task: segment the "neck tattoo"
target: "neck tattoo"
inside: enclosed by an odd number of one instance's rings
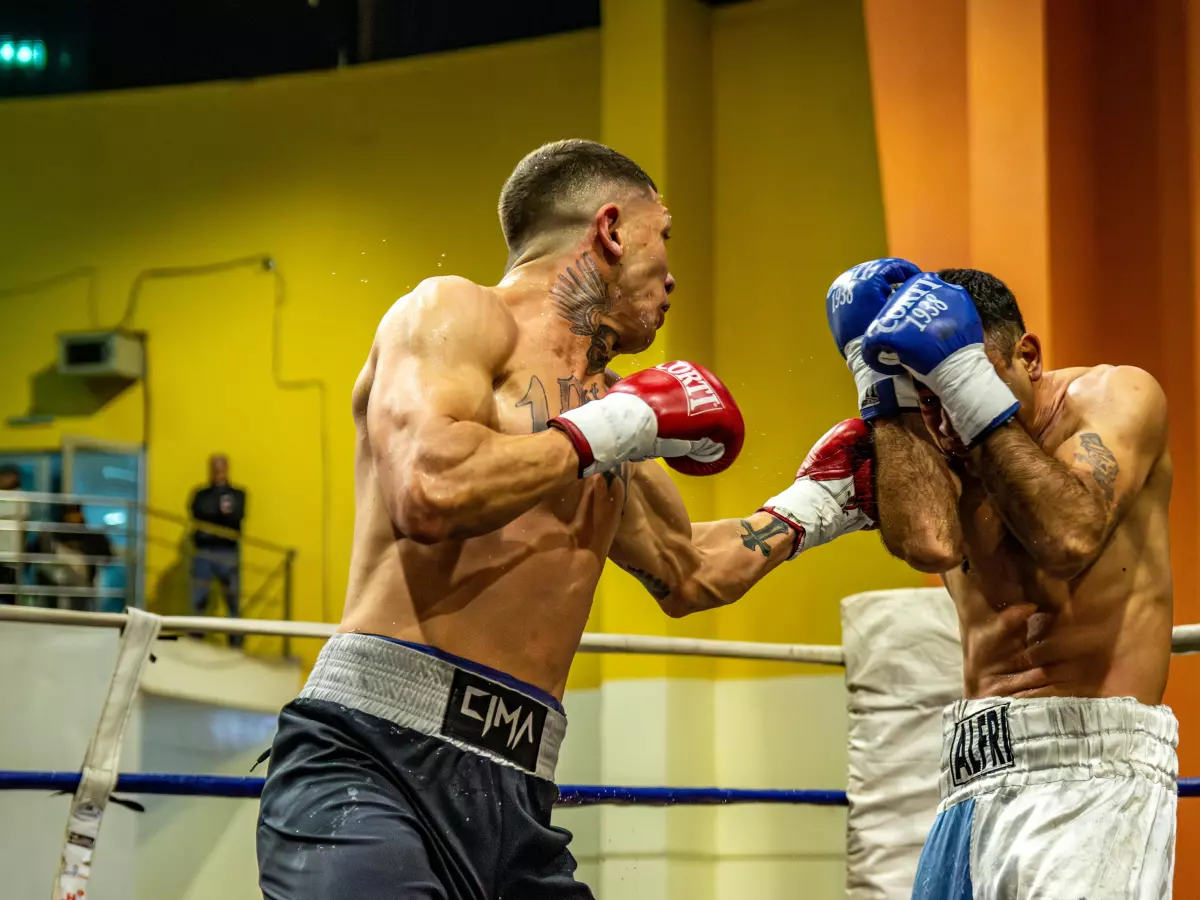
[[[587,351],[587,374],[594,375],[604,371],[608,363],[617,352],[617,332],[601,321],[611,312],[611,287],[604,279],[590,253],[584,253],[558,277],[550,292],[560,315],[569,322],[571,333],[590,338],[591,343]]]

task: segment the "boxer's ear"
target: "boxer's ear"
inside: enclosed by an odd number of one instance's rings
[[[1030,333],[1025,333],[1017,344],[1014,353],[1014,359],[1024,367],[1031,382],[1037,382],[1043,375],[1043,360],[1040,339],[1037,335]]]
[[[616,203],[607,203],[596,212],[594,223],[600,248],[608,261],[613,264],[620,259],[624,252],[623,236],[617,226],[620,219],[620,211]]]

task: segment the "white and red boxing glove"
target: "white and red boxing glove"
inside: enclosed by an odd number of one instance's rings
[[[744,439],[744,423],[739,409],[725,386],[703,366],[683,361],[673,361],[627,376],[612,386],[605,396],[552,418],[548,424],[563,431],[572,441],[579,456],[581,477],[605,472],[626,461],[664,458],[669,466],[687,475],[714,475],[730,467],[740,453]]]
[[[760,508],[794,528],[798,533],[795,548],[789,559],[808,549],[828,542],[844,534],[876,527],[878,520],[873,481],[873,446],[869,430],[862,419],[848,419],[831,428],[812,448],[802,464],[792,485],[768,501]]]

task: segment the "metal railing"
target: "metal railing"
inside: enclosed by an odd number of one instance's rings
[[[118,612],[126,607],[148,608],[161,614],[194,614],[196,560],[229,563],[228,554],[196,547],[193,536],[197,531],[236,541],[237,596],[229,598],[220,579],[208,589],[208,612],[219,615],[218,593],[227,609],[237,608],[239,617],[293,619],[293,576],[296,553],[293,548],[138,504],[135,500],[101,496],[0,490],[0,603],[93,612]],[[291,635],[258,639],[251,651],[260,656],[291,656]],[[61,521],[63,507],[109,510],[105,525]],[[105,535],[112,553],[98,555],[96,535]],[[15,542],[3,539],[15,531],[18,536]]]
[[[140,606],[139,523],[141,517],[136,501],[110,497],[14,491],[0,491],[0,546],[5,548],[0,554],[0,599],[20,605],[51,605],[72,607],[82,601],[85,608]],[[65,506],[82,508],[100,506],[121,511],[119,524],[92,525],[66,522],[48,514],[52,508]],[[100,536],[109,540],[111,552],[106,555],[84,555],[80,549],[83,536]],[[118,587],[101,587],[102,575],[106,569],[121,569],[124,584]],[[60,535],[75,536],[76,540],[55,540]],[[114,539],[123,542],[123,548],[112,547]],[[96,603],[97,600],[114,600],[118,603]],[[37,549],[29,551],[31,541]]]

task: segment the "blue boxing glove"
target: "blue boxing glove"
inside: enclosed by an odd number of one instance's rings
[[[838,277],[827,292],[827,315],[829,326],[839,350],[846,359],[857,385],[861,418],[866,422],[881,416],[894,416],[902,411],[919,411],[919,403],[915,389],[907,372],[898,367],[890,374],[881,374],[866,364],[862,352],[862,338],[870,324],[886,305],[896,286],[920,272],[920,268],[905,259],[883,258],[854,266]]]
[[[899,364],[938,396],[960,438],[969,448],[1015,415],[1020,405],[1010,389],[999,376],[985,352],[983,326],[973,300],[963,287],[946,283],[935,274],[925,273],[910,278],[895,292],[885,308],[868,327],[861,347],[866,363],[881,372],[893,371]]]

